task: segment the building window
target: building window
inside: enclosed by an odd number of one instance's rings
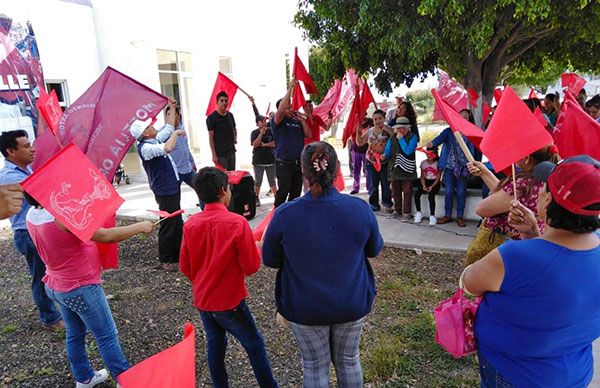
[[[232,61],[231,57],[220,57],[218,58],[219,62],[219,71],[225,74],[226,75],[232,75]]]
[[[66,80],[46,80],[46,83],[45,83],[48,94],[53,90],[54,90],[57,96],[58,101],[63,111],[70,105],[68,90]]]
[[[192,54],[187,52],[157,49],[157,60],[161,93],[176,100],[181,112],[183,123],[189,134],[193,132],[193,126],[190,118],[193,96],[191,95],[193,78],[192,73]],[[189,140],[192,147],[199,147],[193,136]]]

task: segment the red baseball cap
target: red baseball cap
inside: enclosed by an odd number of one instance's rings
[[[533,174],[536,178],[546,182],[555,202],[572,213],[587,216],[600,216],[600,207],[593,205],[600,204],[600,162],[587,155],[579,155],[562,160],[558,165],[550,162],[542,162],[535,166]]]

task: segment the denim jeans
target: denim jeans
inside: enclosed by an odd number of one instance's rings
[[[478,352],[479,367],[480,377],[480,388],[508,388],[512,387],[512,384],[506,380],[503,376],[499,374],[491,364],[484,358],[480,352]]]
[[[66,351],[74,377],[77,381],[82,382],[86,381],[94,376],[94,370],[89,361],[86,350],[85,337],[88,329],[92,332],[100,354],[104,363],[114,378],[129,368],[129,364],[123,353],[119,342],[117,330],[102,285],[89,285],[80,287],[68,292],[57,292],[46,286],[47,294],[58,303],[62,312],[66,328]]]
[[[225,359],[227,340],[226,333],[232,334],[246,350],[257,381],[260,387],[278,387],[273,376],[262,338],[256,327],[253,317],[244,299],[237,307],[232,310],[219,312],[212,312],[200,311],[200,316],[205,330],[207,345],[207,358],[212,381],[214,388],[229,387],[227,373],[225,367]]]
[[[457,217],[461,219],[464,215],[466,200],[466,195],[468,182],[468,178],[456,178],[451,169],[445,169],[443,178],[445,189],[445,216],[451,217],[452,215],[454,197],[456,196],[457,202]]]
[[[39,317],[42,322],[47,325],[53,324],[61,320],[61,314],[50,297],[46,293],[42,279],[45,275],[46,269],[45,265],[39,255],[27,230],[26,229],[14,230],[14,243],[15,247],[21,254],[25,256],[31,278],[31,290],[33,299],[39,313]]]
[[[383,206],[390,208],[392,207],[392,202],[390,185],[387,174],[387,163],[382,165],[380,172],[377,172],[373,166],[369,161],[366,161],[367,171],[367,187],[369,195],[369,204],[374,211],[380,210],[379,199],[379,186],[380,184],[382,193],[381,198]]]

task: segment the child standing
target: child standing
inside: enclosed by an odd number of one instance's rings
[[[225,359],[227,339],[226,334],[230,333],[239,341],[247,353],[259,387],[276,387],[262,337],[257,329],[254,319],[245,301],[248,295],[244,277],[254,274],[260,267],[260,258],[249,225],[245,218],[227,210],[231,195],[227,174],[213,167],[207,167],[200,170],[193,182],[194,188],[199,197],[206,205],[203,212],[192,215],[184,225],[180,259],[180,268],[182,273],[192,281],[194,304],[199,311],[206,335],[208,364],[212,382],[214,387],[228,387],[228,378],[225,366]]]
[[[427,157],[420,165],[421,173],[420,184],[415,195],[415,202],[416,212],[414,220],[414,223],[419,223],[422,221],[421,204],[420,198],[422,194],[427,193],[428,195],[430,214],[429,225],[437,225],[437,220],[435,216],[435,208],[436,204],[435,197],[440,189],[440,180],[441,174],[437,166],[438,156],[437,147],[430,147],[425,150]]]

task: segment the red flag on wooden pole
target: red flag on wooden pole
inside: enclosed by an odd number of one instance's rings
[[[507,85],[481,143],[481,151],[489,158],[496,171],[501,171],[523,158],[545,146],[552,144],[554,140],[522,100],[511,88]]]
[[[92,236],[116,211],[124,201],[102,174],[82,152],[78,147],[71,143],[63,149],[21,183],[22,187],[73,234],[83,241],[89,241]]]
[[[295,53],[293,69],[293,77],[298,81],[302,81],[306,90],[307,94],[314,94],[318,93],[317,89],[310,75],[302,62],[299,57],[297,48],[295,48]]]
[[[472,144],[479,148],[481,142],[485,133],[485,132],[474,124],[465,119],[449,104],[443,100],[436,89],[432,89],[431,92],[437,104],[440,108],[442,114],[445,120],[453,131],[462,133]]]
[[[195,327],[190,323],[186,323],[184,330],[184,339],[177,344],[139,363],[122,373],[117,378],[120,386],[124,388],[161,388],[165,387],[192,388],[196,388],[195,357]]]
[[[229,78],[225,74],[218,72],[217,78],[207,107],[206,116],[210,115],[213,111],[217,109],[217,103],[216,98],[219,93],[223,91],[228,94],[228,104],[226,108],[228,111],[231,106],[236,93],[239,87]]]
[[[339,99],[342,87],[342,82],[336,79],[324,98],[313,110],[313,115],[319,116],[323,121],[327,120],[329,116],[329,112],[333,110]]]
[[[469,104],[473,107],[477,108],[478,106],[477,101],[479,97],[479,95],[477,91],[476,92],[472,87],[468,88],[469,102]]]
[[[305,106],[306,102],[301,86],[299,82],[296,82],[296,84],[293,89],[292,104],[292,110],[296,111]]]

